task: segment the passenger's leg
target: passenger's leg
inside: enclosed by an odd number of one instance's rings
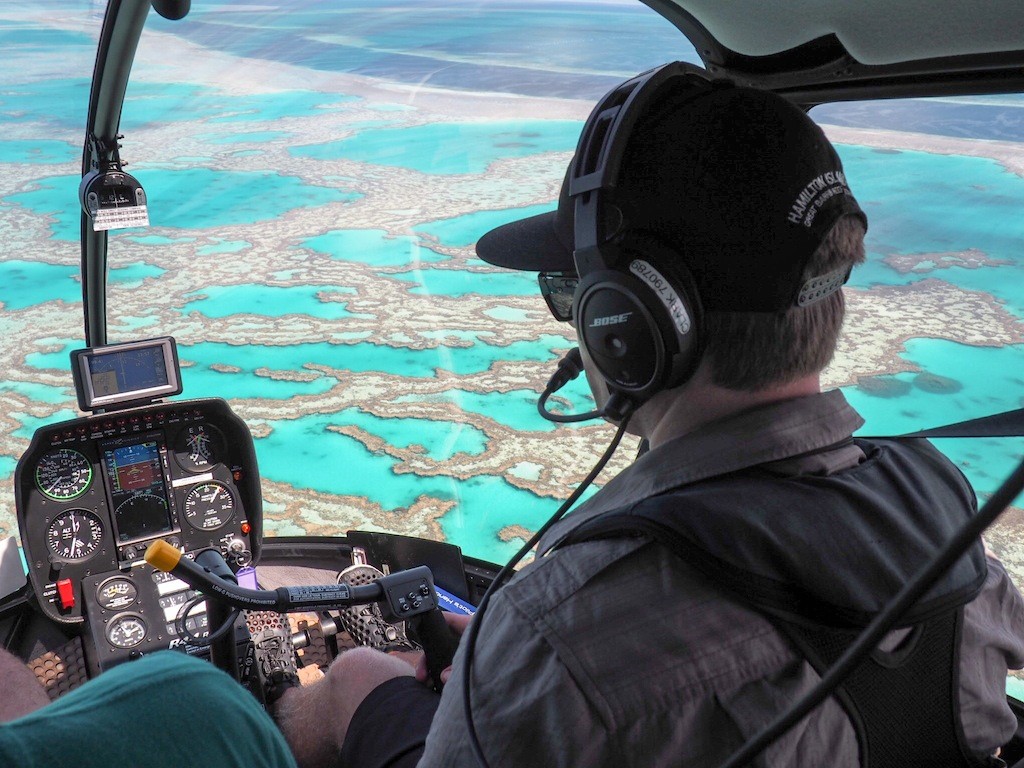
[[[49,700],[47,693],[30,669],[20,659],[0,648],[0,718],[0,722],[5,722],[19,718],[48,704]]]

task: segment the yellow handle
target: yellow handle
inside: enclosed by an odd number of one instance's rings
[[[147,549],[144,556],[145,561],[157,569],[164,572],[170,572],[179,562],[182,554],[179,550],[163,540],[157,540],[150,545]]]

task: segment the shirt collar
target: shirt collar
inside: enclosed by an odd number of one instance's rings
[[[847,402],[840,390],[780,401],[750,409],[702,426],[696,430],[652,449],[605,485],[603,489],[571,513],[570,517],[554,526],[541,540],[539,551],[543,551],[571,528],[601,513],[686,485],[713,477],[823,449],[848,439],[865,422]]]

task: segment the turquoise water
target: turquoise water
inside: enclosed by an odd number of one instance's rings
[[[444,402],[455,403],[463,411],[486,417],[512,429],[526,431],[553,432],[559,426],[541,417],[537,408],[538,394],[531,390],[514,390],[506,392],[472,392],[460,390],[453,390],[433,395],[409,395],[396,398],[396,402]],[[570,402],[569,412],[579,412],[594,409],[594,400],[584,385],[580,383],[560,390],[557,396]],[[560,428],[577,428],[584,425],[565,425]]]
[[[148,278],[154,278],[158,277],[166,272],[166,270],[144,262],[135,262],[124,267],[110,270],[108,275],[110,282],[121,283],[137,284]]]
[[[80,414],[75,410],[65,409],[61,409],[49,416],[41,418],[17,412],[11,413],[12,417],[21,422],[22,426],[12,432],[13,436],[27,439],[31,439],[35,432],[40,428],[56,422],[77,418]]]
[[[1008,308],[1024,318],[1024,299],[1019,289],[1024,280],[1024,260],[1020,247],[1024,232],[1019,210],[1024,194],[1024,178],[1009,172],[994,160],[906,151],[882,154],[865,147],[839,147],[851,186],[869,217],[868,247],[873,260],[855,270],[849,284],[861,287],[876,285],[904,285],[931,277],[945,279],[963,287],[989,293],[1005,301]],[[982,250],[989,258],[1008,261],[1007,265],[970,269],[955,267],[922,274],[901,274],[880,261],[886,255],[959,251],[972,248]]]
[[[20,310],[46,302],[59,300],[70,303],[81,301],[81,285],[78,279],[79,267],[66,266],[20,260],[0,261],[0,300],[8,310]],[[141,262],[137,262],[121,268],[110,270],[108,275],[110,282],[123,283],[136,283],[148,277],[157,277],[166,270]]]
[[[340,69],[433,87],[594,98],[619,79],[672,57],[693,58],[675,29],[640,4],[628,8],[581,2],[568,9],[553,3],[483,9],[470,3],[437,7],[395,0],[404,24],[389,23],[374,0],[330,4],[297,2],[278,15],[213,0],[195,5],[186,25],[150,18],[155,27],[231,53],[333,71]],[[196,256],[220,258],[254,246],[240,228],[225,235],[216,228],[268,221],[298,206],[355,201],[358,178],[325,178],[326,187],[307,187],[289,167],[242,174],[177,167],[188,163],[215,164],[217,157],[261,154],[259,149],[238,151],[234,143],[288,141],[290,132],[272,121],[364,107],[396,119],[417,109],[409,104],[368,104],[358,97],[301,90],[245,96],[195,84],[137,81],[130,86],[122,127],[129,136],[139,126],[196,121],[195,133],[214,146],[177,147],[175,157],[128,158],[149,192],[152,223],[185,232],[205,228]],[[1021,316],[1024,222],[1018,214],[1024,181],[989,160],[842,147],[850,181],[872,220],[869,241],[872,261],[853,275],[855,286],[900,285],[934,277],[995,295]],[[426,493],[461,502],[442,522],[447,534],[475,554],[502,560],[513,546],[498,544],[493,532],[507,523],[534,525],[556,506],[491,477],[468,481],[394,474],[394,459],[367,451],[358,441],[325,431],[330,424],[356,426],[399,446],[422,444],[432,459],[485,450],[483,433],[465,425],[413,420],[384,421],[351,408],[343,413],[274,423],[274,433],[258,444],[265,475],[328,492],[357,493],[397,511]],[[501,348],[491,332],[438,328],[423,335],[430,339],[474,342],[473,348],[412,349],[383,346],[339,324],[330,341],[279,347],[203,343],[181,347],[186,394],[275,399],[321,394],[339,383],[336,377],[318,374],[309,382],[275,381],[255,374],[256,368],[301,372],[307,362],[321,363],[353,376],[377,370],[413,379],[435,377],[440,367],[460,375],[484,372],[501,360],[553,360],[572,342],[557,335]],[[848,392],[869,419],[868,432],[904,431],[1021,406],[1022,350],[971,349],[941,341],[913,340],[905,354],[926,372],[883,377]],[[354,135],[292,149],[295,166],[307,158],[343,158],[437,174],[479,173],[497,159],[573,150],[581,123],[571,121],[451,122],[406,128],[358,117]],[[449,258],[430,249],[432,243],[464,249],[495,225],[552,209],[541,205],[509,211],[488,210],[416,225],[415,236],[389,237],[382,229],[334,230],[302,241],[301,246],[340,260],[387,268],[418,267],[387,277],[408,282],[410,292],[439,296],[537,296],[533,275],[437,269]],[[40,183],[40,189],[4,199],[53,219],[56,240],[78,239],[77,176],[54,176],[54,162],[76,162],[89,82],[82,77],[19,84],[9,71],[0,91],[0,116],[45,126],[41,139],[0,141],[0,163],[31,163],[45,172],[21,183]],[[346,304],[319,302],[316,287],[216,286],[192,294],[184,310],[215,319],[248,310],[276,318],[291,312],[343,321]],[[11,311],[57,299],[76,304],[81,299],[76,267],[0,261],[0,298]],[[507,426],[558,436],[536,413],[534,392],[465,393],[455,383],[442,395],[411,399],[441,398]],[[91,37],[0,21],[0,44],[23,53],[77,50],[83,62],[60,59],[60,71],[86,73],[93,62]],[[1021,451],[1019,441],[943,441],[984,495]],[[955,251],[974,247],[1010,265],[901,275],[880,261],[887,254]],[[160,247],[195,239],[133,234],[116,236],[143,253],[110,276],[124,287],[160,275]],[[7,388],[53,406],[66,403],[70,389],[34,388],[32,382],[7,382]],[[28,356],[28,365],[67,372],[66,351]],[[487,311],[497,324],[525,321],[524,310],[499,305]],[[152,317],[118,318],[146,335],[159,334]],[[591,407],[584,392],[570,389],[573,411]],[[295,461],[297,447],[317,460]],[[577,24],[582,11],[594,24]]]
[[[197,120],[206,120],[210,123],[235,123],[272,121],[295,116],[314,116],[328,109],[343,108],[345,104],[356,101],[357,97],[298,90],[259,94],[245,94],[222,92],[210,87],[187,83],[160,82],[132,80],[127,91],[122,116],[122,126],[139,126]],[[182,109],[183,104],[189,105],[187,109]]]
[[[325,143],[290,147],[289,151],[293,156],[327,160],[344,159],[389,166],[396,166],[430,174],[452,174],[482,173],[493,160],[526,156],[544,152],[566,152],[575,148],[582,122],[574,121],[542,120],[463,123],[437,123],[405,128],[364,130],[349,138]]]
[[[493,211],[485,210],[417,226],[416,231],[432,236],[444,245],[454,247],[466,247],[472,245],[486,232],[505,223],[554,210],[554,204],[544,204],[514,209]]]
[[[904,357],[920,366],[924,372],[881,377],[844,390],[848,399],[868,420],[861,434],[888,435],[905,433],[1024,407],[1024,344],[997,348],[971,347],[943,340],[922,338],[909,340]],[[1024,454],[1024,440],[1009,439],[984,439],[942,440],[940,446],[959,465],[981,494],[990,494],[1009,473]]]
[[[257,222],[273,219],[294,208],[357,200],[361,195],[347,190],[307,185],[302,179],[269,171],[251,172],[214,170],[207,168],[152,168],[136,167],[131,171],[147,191],[150,225],[190,229],[226,226],[240,221]],[[79,176],[51,176],[38,179],[36,190],[7,196],[1,200],[24,206],[39,215],[52,216],[55,220],[51,227],[52,237],[57,240],[78,241],[81,209],[77,197]]]
[[[274,371],[303,371],[309,362],[353,373],[376,371],[412,378],[434,378],[443,361],[457,375],[470,375],[488,370],[494,362],[504,360],[554,360],[572,344],[560,336],[543,336],[537,342],[521,341],[502,348],[481,343],[473,348],[457,350],[457,354],[446,348],[439,350],[422,350],[388,347],[366,342],[336,345],[316,343],[283,346],[237,345],[209,342],[179,347],[185,393],[192,396],[218,396],[228,398],[261,397],[280,399],[294,395],[323,393],[337,383],[333,377],[320,374],[310,382],[281,381],[255,375],[257,369],[264,368]],[[26,358],[26,364],[37,369],[66,371],[71,350],[82,346],[78,340],[50,340],[46,343],[58,343],[64,346],[59,351],[30,353]],[[228,367],[228,371],[215,371],[214,366]]]
[[[144,245],[166,245],[195,242],[196,238],[192,237],[169,238],[164,236],[152,235],[139,236],[133,235],[120,235],[116,234],[111,237],[121,237],[128,241]]]
[[[329,426],[340,423],[337,415],[306,417],[292,421],[271,421],[271,435],[256,440],[256,450],[261,459],[261,474],[268,479],[322,492],[365,496],[396,515],[422,496],[455,501],[457,506],[442,519],[442,527],[449,540],[470,546],[475,556],[504,562],[516,548],[516,544],[498,541],[495,532],[508,525],[537,526],[556,509],[557,501],[540,497],[511,485],[502,478],[482,476],[460,481],[443,476],[427,477],[393,471],[397,461],[386,454],[371,452],[356,439],[327,430]]]
[[[377,0],[352,0],[343,4],[295,1],[276,13],[269,7],[216,2],[195,4],[186,26],[153,18],[154,28],[177,33],[197,43],[245,57],[254,57],[326,71],[343,71],[416,85],[573,98],[597,98],[616,82],[664,62],[679,59],[697,61],[695,50],[670,23],[640,3],[574,2],[534,2],[518,4],[424,3],[413,0],[394,0],[383,7]]]
[[[54,126],[63,133],[69,141],[81,141],[87,114],[90,81],[88,77],[79,77],[26,82],[5,82],[0,95],[0,115],[15,116],[20,121],[31,121]],[[84,65],[82,71],[87,72],[91,69],[95,56],[95,48],[92,44],[87,65],[85,56],[87,49],[83,46],[79,62]],[[74,56],[68,58],[68,64],[73,65]]]
[[[186,313],[197,311],[207,317],[218,318],[241,313],[254,314],[271,317],[279,317],[295,314],[303,314],[326,319],[339,319],[353,316],[346,308],[346,302],[320,300],[319,295],[355,294],[355,289],[344,287],[292,286],[251,285],[207,286],[196,292],[186,294],[186,298],[195,298],[181,309]]]
[[[425,456],[438,461],[444,461],[458,454],[479,455],[486,449],[486,434],[469,425],[433,420],[410,418],[383,418],[355,409],[347,409],[331,415],[331,423],[338,426],[348,425],[358,427],[384,440],[389,444],[401,448],[417,445],[421,447]]]
[[[414,283],[415,287],[409,289],[409,293],[458,297],[473,294],[497,296],[505,295],[516,296],[537,296],[540,301],[536,275],[531,273],[509,272],[478,272],[462,270],[426,269],[394,274],[380,275]]]
[[[372,229],[362,230],[332,230],[320,235],[302,240],[300,246],[326,254],[336,259],[384,267],[399,266],[425,261],[438,261],[447,257],[421,247],[417,238],[406,236],[391,236],[383,230]]]
[[[73,387],[69,384],[65,389],[35,382],[11,381],[0,382],[0,391],[11,391],[32,400],[50,404],[60,404],[65,403],[74,397]]]
[[[214,244],[200,247],[196,251],[197,255],[204,256],[239,252],[247,248],[252,247],[252,243],[245,241],[233,241],[219,240]]]
[[[225,144],[249,142],[267,142],[276,141],[287,138],[295,134],[285,131],[255,131],[253,132],[248,132],[224,134],[202,134],[196,137],[204,141],[215,144]]]
[[[48,139],[36,140],[0,140],[0,163],[29,163],[52,164],[71,162],[81,157],[81,148],[67,142]]]
[[[438,350],[391,347],[367,342],[334,345],[320,342],[275,347],[249,344],[236,346],[211,342],[179,347],[179,355],[184,359],[195,360],[207,366],[219,363],[249,371],[262,367],[284,371],[301,371],[306,363],[314,363],[349,372],[358,373],[374,371],[394,374],[409,378],[434,378],[443,358],[451,371],[459,375],[470,375],[488,370],[494,362],[501,360],[552,360],[556,358],[556,350],[564,350],[572,345],[568,340],[557,336],[543,336],[537,341],[522,341],[503,347],[480,344],[473,348],[459,349],[455,352],[446,348]],[[192,369],[182,374],[188,391],[203,391],[191,385]]]

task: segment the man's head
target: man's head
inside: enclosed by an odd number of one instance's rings
[[[863,259],[864,216],[848,188],[838,155],[822,132],[804,112],[775,94],[704,79],[683,65],[670,65],[614,90],[592,114],[563,187],[557,212],[513,223],[486,234],[477,245],[478,255],[495,265],[580,276],[573,309],[582,344],[612,388],[642,400],[688,379],[703,354],[716,385],[755,392],[820,371],[831,359],[844,309],[839,289],[854,264]],[[645,355],[665,359],[648,384]]]

